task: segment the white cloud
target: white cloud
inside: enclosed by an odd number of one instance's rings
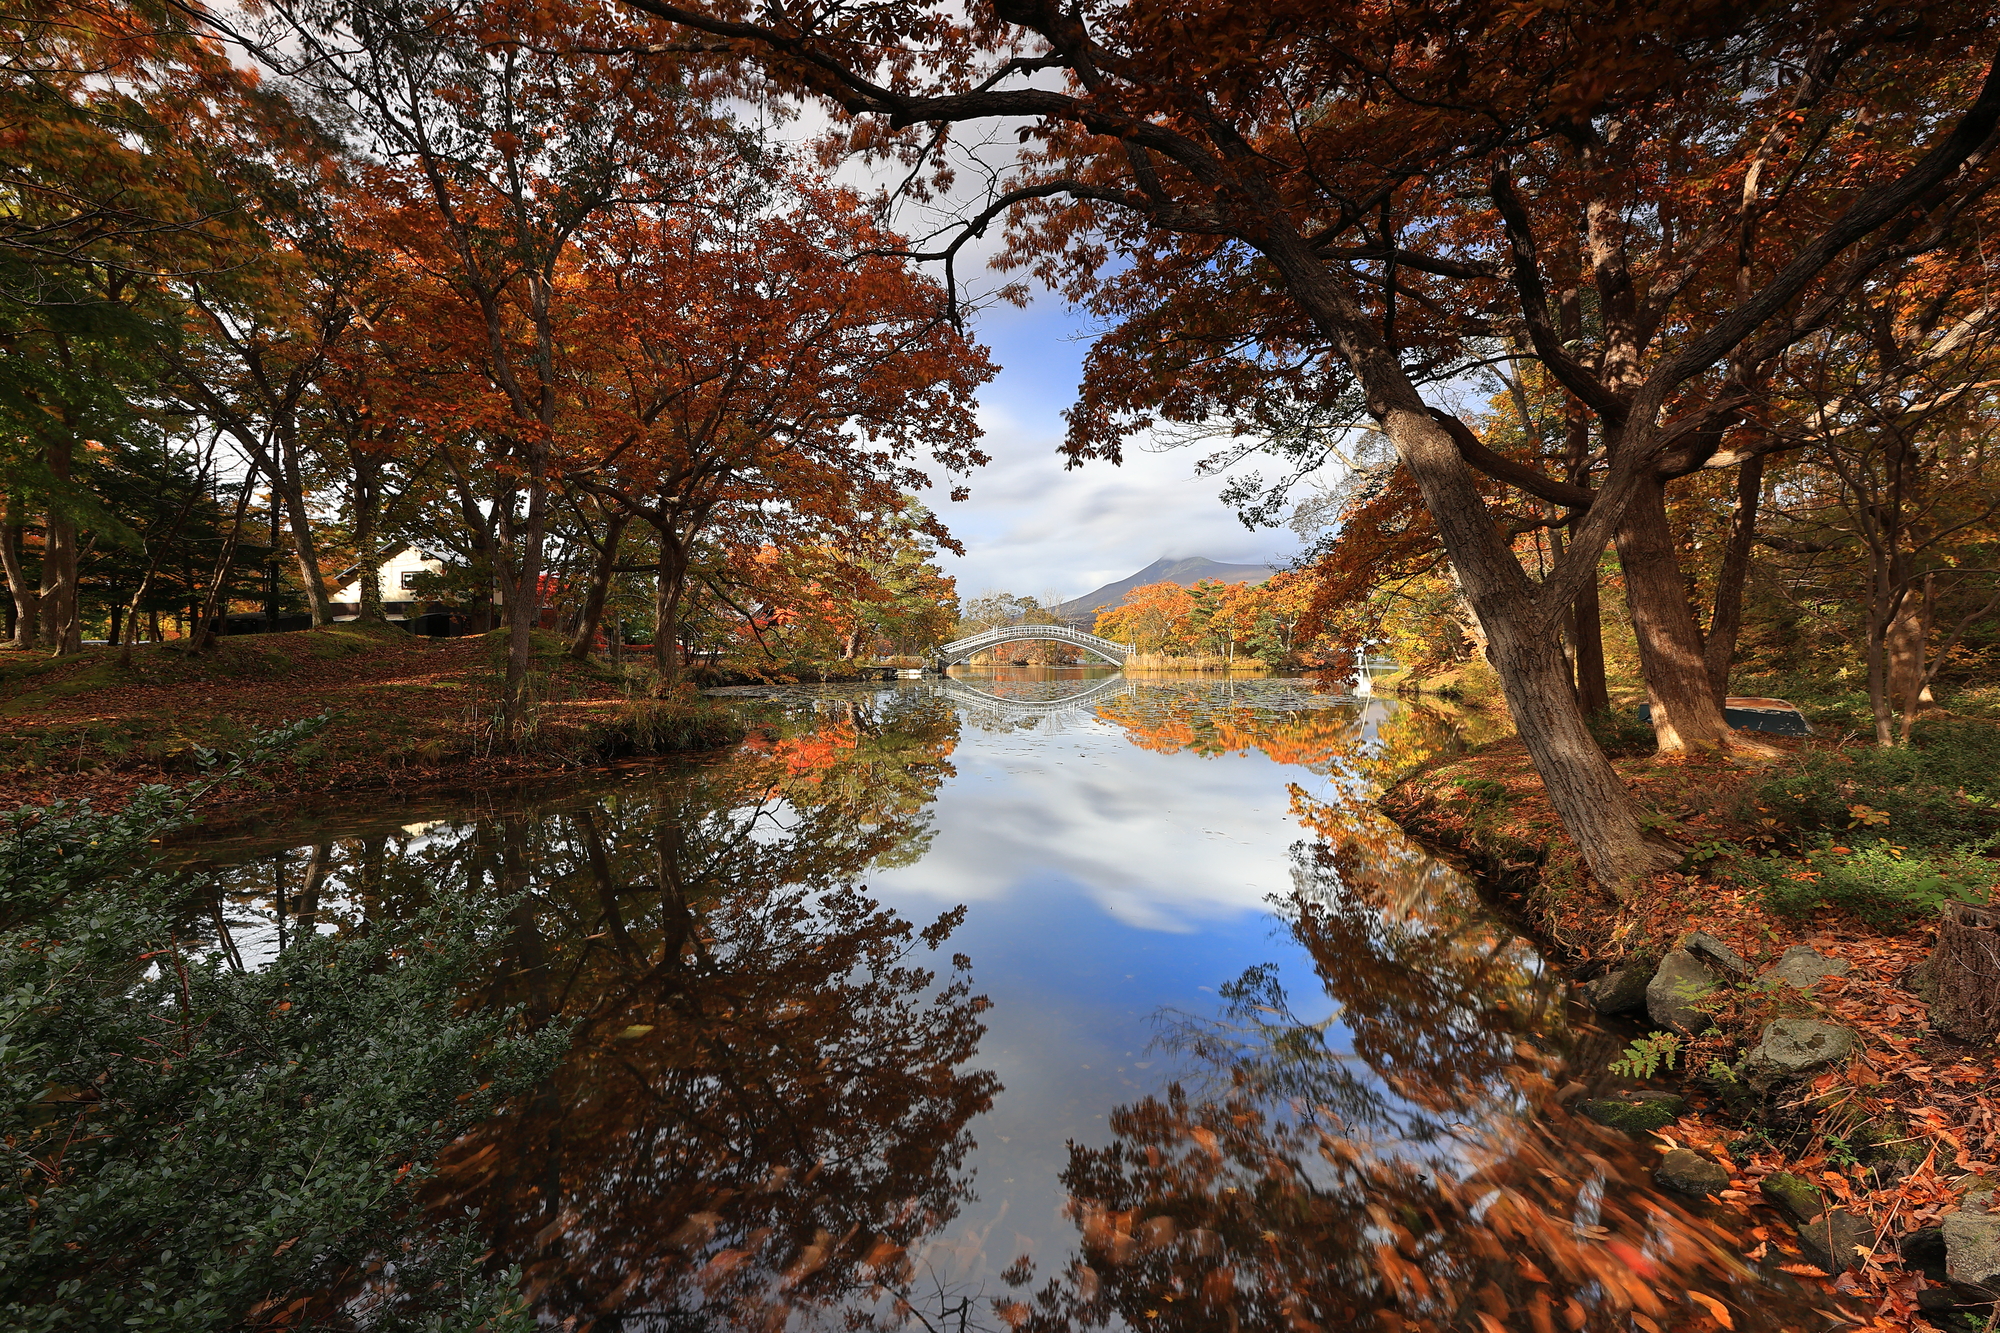
[[[1286,771],[1258,754],[1201,759],[1189,754],[1167,764],[1158,755],[1132,745],[1116,725],[1069,717],[1026,736],[967,729],[952,761],[958,772],[932,810],[937,832],[928,853],[912,867],[870,874],[875,887],[972,904],[1026,895],[1089,900],[1105,916],[1132,929],[1188,934],[1210,923],[1266,912],[1266,896],[1290,883],[1290,846],[1301,834],[1287,810]],[[1203,765],[1200,780],[1188,782],[1187,764]],[[1051,725],[1064,733],[1059,741],[1046,734]]]
[[[1250,532],[1219,499],[1223,478],[1195,475],[1200,448],[1152,452],[1130,449],[1121,467],[1095,461],[1068,472],[1058,451],[1065,431],[1061,413],[1074,399],[1088,335],[1083,322],[1052,296],[1043,296],[1027,310],[999,309],[984,313],[976,329],[1003,369],[981,397],[981,418],[992,463],[971,477],[972,499],[956,504],[934,500],[942,517],[968,549],[964,558],[946,556],[941,563],[965,596],[996,588],[1033,596],[1053,591],[1075,596],[1135,572],[1160,557],[1204,556],[1224,562],[1282,563],[1297,549],[1293,534],[1283,529]]]

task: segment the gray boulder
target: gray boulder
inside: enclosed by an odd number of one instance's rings
[[[1839,1209],[1829,1209],[1812,1219],[1798,1224],[1798,1234],[1804,1256],[1831,1276],[1858,1266],[1872,1249],[1875,1235],[1874,1227],[1864,1220]]]
[[[1708,1195],[1728,1187],[1730,1175],[1725,1167],[1688,1149],[1680,1148],[1665,1154],[1655,1174],[1656,1180],[1664,1186],[1692,1195]]]
[[[1848,1028],[1802,1019],[1779,1019],[1765,1025],[1759,1044],[1748,1053],[1740,1067],[1745,1082],[1760,1095],[1781,1083],[1803,1077],[1850,1057],[1855,1048],[1855,1034]]]
[[[1713,1024],[1710,1015],[1695,1007],[1722,981],[1717,972],[1693,953],[1678,949],[1666,954],[1647,986],[1645,994],[1647,1013],[1656,1024],[1686,1034],[1699,1033]]]
[[[1775,1206],[1796,1224],[1802,1224],[1819,1215],[1825,1208],[1819,1189],[1801,1176],[1789,1173],[1774,1173],[1761,1180],[1758,1187],[1765,1200]]]
[[[2000,1215],[1981,1208],[1981,1203],[1990,1204],[1994,1196],[1989,1194],[1968,1198],[1967,1205],[1941,1219],[1947,1275],[1952,1282],[2000,1295]]]
[[[1716,938],[1703,932],[1693,932],[1682,938],[1678,946],[1680,950],[1691,954],[1720,972],[1748,978],[1753,970],[1746,961]]]
[[[1609,1127],[1637,1135],[1662,1128],[1676,1120],[1686,1109],[1686,1098],[1665,1091],[1641,1090],[1618,1098],[1591,1100],[1580,1103],[1577,1109],[1583,1114]]]
[[[1580,999],[1598,1014],[1619,1014],[1639,1010],[1646,1006],[1648,985],[1654,970],[1646,965],[1629,965],[1624,968],[1604,974],[1582,985],[1579,990]]]
[[[1776,965],[1763,974],[1762,980],[1767,983],[1782,983],[1800,990],[1810,991],[1823,977],[1845,975],[1852,967],[1848,960],[1831,958],[1805,946],[1793,946],[1785,951]]]

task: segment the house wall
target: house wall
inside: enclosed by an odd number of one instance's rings
[[[442,573],[445,567],[443,560],[432,558],[413,548],[405,548],[383,563],[379,571],[379,585],[385,614],[392,619],[401,619],[407,615],[421,613],[423,608],[415,592],[405,586],[408,576],[425,573]],[[358,615],[362,582],[357,578],[344,585],[334,596],[336,621],[355,619]]]

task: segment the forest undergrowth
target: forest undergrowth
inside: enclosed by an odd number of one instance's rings
[[[733,743],[744,733],[734,713],[685,689],[654,698],[648,669],[598,660],[569,661],[557,640],[538,635],[528,703],[510,741],[499,730],[505,646],[493,636],[430,640],[389,627],[339,625],[307,632],[223,638],[201,655],[187,655],[170,644],[140,646],[123,667],[114,648],[91,648],[61,657],[0,653],[0,808],[87,797],[103,808],[115,807],[146,783],[186,781],[217,756],[233,756],[256,735],[306,716],[328,715],[317,735],[258,770],[254,781],[263,794],[349,791],[383,787],[483,785],[627,755],[692,751]]]

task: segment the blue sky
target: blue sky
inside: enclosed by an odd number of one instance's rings
[[[989,307],[973,327],[1002,369],[980,396],[986,449],[994,461],[971,478],[972,497],[957,505],[944,501],[942,486],[929,498],[968,550],[963,559],[946,554],[940,562],[966,597],[995,589],[1036,596],[1054,592],[1072,597],[1135,572],[1160,557],[1204,556],[1226,562],[1282,561],[1298,548],[1289,529],[1250,532],[1218,498],[1224,480],[1194,475],[1200,449],[1130,453],[1122,467],[1094,462],[1067,474],[1057,450],[1063,435],[1062,411],[1073,401],[1087,342],[1086,324],[1055,297],[1041,292],[1029,308]]]

